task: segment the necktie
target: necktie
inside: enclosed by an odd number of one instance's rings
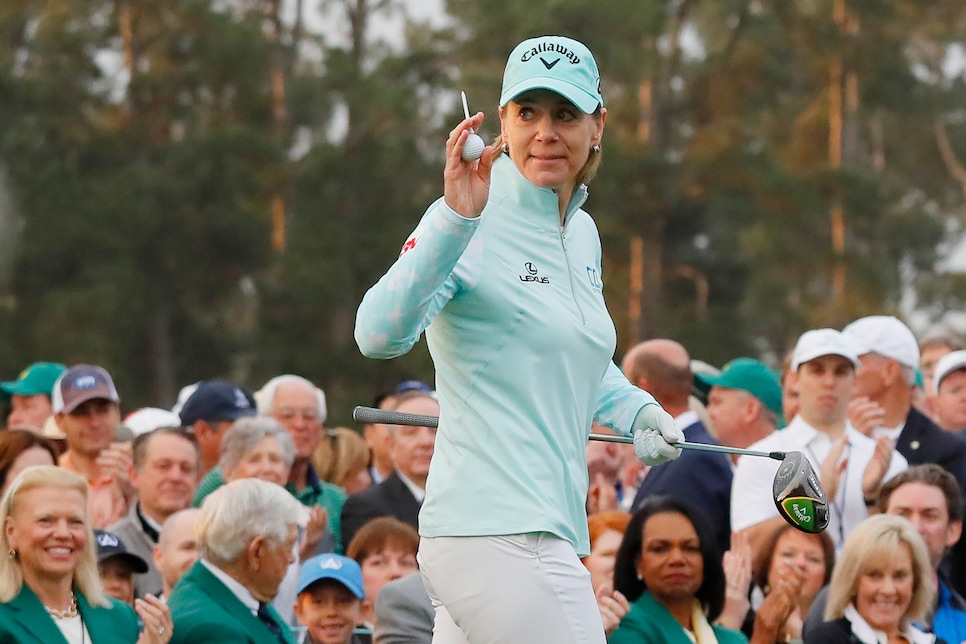
[[[263,602],[259,602],[257,613],[258,618],[275,637],[281,644],[286,644],[286,640],[283,634],[283,631],[270,612],[267,604]]]

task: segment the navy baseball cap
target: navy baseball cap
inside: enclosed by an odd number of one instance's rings
[[[396,387],[395,392],[397,394],[406,393],[412,391],[419,391],[432,394],[434,392],[432,388],[424,382],[417,380],[408,380],[401,383]]]
[[[297,593],[300,594],[313,584],[324,579],[332,579],[341,583],[360,600],[365,599],[365,594],[361,568],[355,560],[341,555],[326,553],[311,558],[302,564],[299,573]]]
[[[189,427],[199,420],[203,420],[207,422],[222,421],[232,421],[242,418],[256,415],[256,405],[254,399],[250,393],[231,383],[222,381],[202,381],[184,404],[180,412],[181,424]]]
[[[98,564],[109,559],[119,559],[127,563],[130,568],[134,573],[143,574],[149,572],[149,567],[146,561],[138,555],[127,550],[122,540],[112,533],[106,531],[94,530],[95,540],[97,547],[97,558]]]

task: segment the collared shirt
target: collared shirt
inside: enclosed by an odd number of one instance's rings
[[[259,604],[259,601],[253,597],[249,590],[242,584],[219,568],[203,559],[199,559],[200,563],[204,566],[220,581],[251,611],[253,615],[257,616]]]
[[[852,633],[864,644],[887,644],[889,640],[888,636],[883,632],[875,630],[858,612],[852,603],[844,609],[844,617],[850,622]],[[933,644],[935,640],[935,635],[924,633],[908,623],[902,626],[902,634],[910,644]]]
[[[296,490],[292,483],[288,483],[284,486],[299,502],[308,507],[322,507],[326,509],[328,520],[328,527],[334,537],[336,553],[342,553],[344,546],[342,542],[341,525],[341,514],[347,495],[342,488],[334,484],[320,480],[314,466],[310,463],[307,470],[305,487],[301,490]]]
[[[85,477],[89,486],[88,507],[90,515],[91,527],[95,529],[105,530],[111,525],[123,518],[128,512],[127,502],[119,485],[112,476],[103,476],[96,479],[87,478],[76,466],[73,460],[73,452],[69,450],[58,459],[59,466],[67,470]]]
[[[891,428],[877,427],[872,430],[872,438],[877,438],[880,436],[886,436],[895,444],[898,440],[901,433],[905,426],[905,422],[901,422],[897,427]]]
[[[372,466],[368,468],[372,481],[372,485],[376,485],[386,479],[379,471],[376,467]]]
[[[414,482],[398,470],[396,472],[400,479],[406,486],[418,502],[422,503],[425,497],[425,489],[420,487]]]
[[[676,428],[683,432],[684,430],[700,420],[696,412],[689,410],[675,417],[674,420]]]
[[[862,488],[862,480],[865,469],[875,453],[876,442],[847,424],[848,443],[843,456],[848,462],[838,485],[835,498],[829,500],[830,521],[827,531],[838,551],[853,528],[868,516]],[[772,482],[780,464],[777,460],[742,455],[738,461],[732,486],[731,507],[732,530],[737,531],[775,517],[779,516],[772,494]],[[749,447],[761,451],[802,451],[816,472],[820,472],[820,465],[832,449],[832,441],[828,435],[811,426],[798,415],[784,429],[773,433]],[[894,452],[883,481],[908,468],[907,461],[898,452]]]
[[[139,501],[136,505],[136,514],[144,532],[154,543],[157,543],[162,526],[142,511],[140,503]]]

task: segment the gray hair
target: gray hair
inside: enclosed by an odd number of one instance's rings
[[[292,374],[283,374],[270,379],[263,387],[253,394],[259,415],[271,415],[273,401],[279,386],[292,383],[299,383],[304,384],[311,388],[315,393],[320,422],[325,422],[327,415],[326,398],[324,392],[310,381],[300,376]]]
[[[200,557],[217,566],[225,566],[236,562],[255,537],[263,537],[274,546],[284,544],[289,537],[289,527],[298,524],[302,509],[301,504],[284,488],[276,484],[258,479],[249,478],[235,481],[219,488],[205,499],[196,526]]]
[[[219,465],[223,471],[235,469],[247,453],[254,449],[262,440],[268,437],[274,437],[278,442],[281,449],[283,460],[287,470],[291,469],[295,456],[295,448],[292,438],[284,428],[273,418],[262,416],[240,418],[225,433],[221,444]]]

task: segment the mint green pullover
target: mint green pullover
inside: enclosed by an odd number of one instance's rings
[[[490,536],[546,531],[572,543],[580,556],[590,553],[585,503],[588,481],[585,447],[593,420],[629,436],[635,417],[644,406],[656,403],[651,395],[629,383],[613,362],[617,334],[604,302],[599,234],[591,217],[580,208],[588,196],[585,185],[575,191],[561,228],[556,192],[528,183],[508,157],[502,156],[493,164],[489,200],[480,218],[463,218],[439,199],[430,206],[392,267],[366,294],[357,312],[355,339],[365,356],[387,359],[409,352],[425,329],[435,369],[441,417],[419,522],[421,536]]]

